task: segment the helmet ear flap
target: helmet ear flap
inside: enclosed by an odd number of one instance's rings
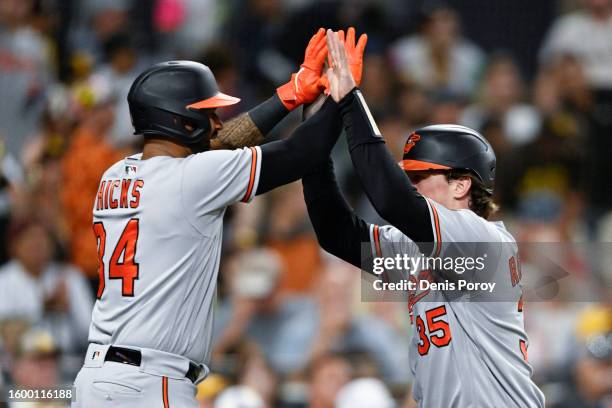
[[[188,145],[198,143],[210,132],[211,128],[210,119],[208,115],[195,114],[188,116],[179,115],[175,113],[152,107],[135,104],[131,104],[130,109],[133,125],[135,129],[135,134],[141,134],[147,137],[159,136],[160,135],[172,137],[179,140],[183,143]]]
[[[177,126],[181,128],[184,132],[186,137],[190,139],[195,141],[199,141],[202,137],[209,133],[211,129],[210,118],[206,114],[203,118],[197,119],[181,116],[175,116],[174,119],[178,121]]]

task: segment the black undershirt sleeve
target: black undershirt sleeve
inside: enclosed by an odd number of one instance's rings
[[[287,139],[268,143],[261,146],[262,155],[260,176],[256,193],[258,195],[277,187],[297,180],[326,161],[340,134],[342,123],[339,112],[339,106],[329,97],[319,111],[306,121],[301,124]]]
[[[268,134],[289,112],[289,111],[282,103],[276,92],[273,96],[255,107],[248,112],[249,116],[260,132],[264,135]]]
[[[365,221],[358,217],[348,205],[338,187],[333,170],[333,165],[330,158],[326,163],[302,178],[304,196],[309,216],[321,247],[328,252],[362,269],[361,248],[361,243],[369,243],[369,226]]]
[[[419,194],[408,178],[395,161],[387,149],[384,141],[359,90],[355,88],[340,102],[340,106],[344,128],[346,132],[349,149],[352,161],[364,189],[369,199],[381,217],[388,221],[416,243],[432,242],[434,237],[428,206],[425,198]]]

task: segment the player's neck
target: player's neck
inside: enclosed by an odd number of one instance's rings
[[[455,199],[452,200],[450,209],[453,210],[469,210],[470,208],[470,201],[469,196],[467,196],[459,200]]]
[[[168,140],[158,139],[148,139],[145,143],[141,160],[145,160],[157,156],[166,156],[179,158],[188,156],[192,153],[191,149]]]
[[[451,210],[455,210],[470,209],[469,202],[469,197],[465,197],[461,199],[449,198],[446,200],[440,201],[439,204],[441,204],[445,207]]]

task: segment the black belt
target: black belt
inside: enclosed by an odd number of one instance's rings
[[[141,365],[142,356],[139,350],[110,346],[106,354],[105,361],[109,361],[122,363],[137,366]],[[189,368],[185,376],[194,383],[201,373],[202,367],[190,362],[189,363]]]

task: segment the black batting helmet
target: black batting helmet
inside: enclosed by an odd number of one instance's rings
[[[170,61],[154,65],[139,75],[131,86],[128,96],[128,100],[132,123],[135,129],[135,134],[142,134],[146,137],[160,135],[173,138],[187,145],[195,144],[203,140],[210,130],[209,116],[197,111],[201,109],[216,108],[235,104],[241,100],[220,92],[213,74],[206,65],[191,61]]]
[[[416,130],[410,136],[405,144],[403,158],[399,165],[406,171],[441,170],[457,169],[470,171],[482,182],[487,192],[492,195],[495,176],[496,158],[492,147],[484,137],[477,132],[467,127],[456,125],[433,125]]]

